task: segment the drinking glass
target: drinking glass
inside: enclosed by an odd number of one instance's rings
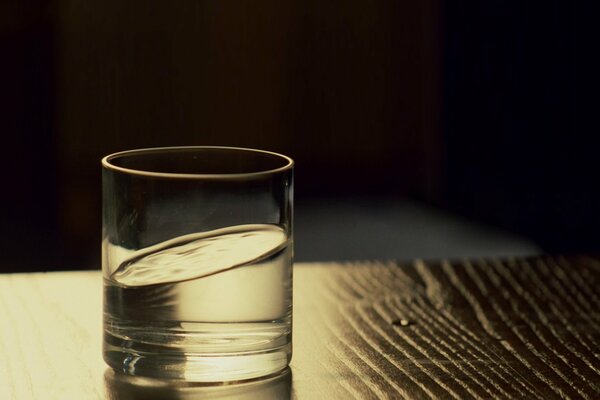
[[[124,151],[103,158],[103,222],[102,263],[104,294],[104,359],[113,369],[132,375],[209,382],[237,381],[274,374],[286,368],[291,358],[292,288],[293,237],[292,232],[293,195],[293,162],[289,157],[261,150],[220,147],[171,147]]]

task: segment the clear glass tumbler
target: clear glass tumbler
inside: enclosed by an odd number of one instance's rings
[[[114,369],[128,374],[204,382],[236,381],[274,374],[284,369],[291,359],[292,287],[293,240],[292,233],[293,191],[293,161],[286,156],[264,151],[239,148],[211,147],[174,147],[124,151],[103,158],[103,223],[102,266],[104,282],[104,359]]]

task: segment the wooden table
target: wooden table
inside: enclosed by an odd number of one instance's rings
[[[101,360],[101,277],[98,271],[0,275],[0,399],[127,399],[148,398],[291,399],[450,398],[544,398],[600,399],[600,259],[582,256],[497,260],[492,259],[433,263],[418,261],[412,263],[372,262],[341,264],[297,264],[295,268],[294,297],[294,356],[291,368],[279,377],[241,385],[207,386],[130,378],[112,373]]]

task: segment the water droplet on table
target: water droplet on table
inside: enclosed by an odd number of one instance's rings
[[[402,327],[406,327],[414,324],[415,323],[411,321],[406,319],[396,319],[391,322],[393,326]]]

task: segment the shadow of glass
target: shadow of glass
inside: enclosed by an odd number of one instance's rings
[[[169,399],[190,400],[195,399],[242,400],[271,400],[290,399],[292,391],[292,374],[289,367],[277,375],[264,378],[245,381],[236,383],[214,384],[197,383],[173,380],[165,380],[132,376],[116,372],[109,368],[104,373],[106,398],[110,400],[133,400],[142,399],[146,400],[163,399]]]

